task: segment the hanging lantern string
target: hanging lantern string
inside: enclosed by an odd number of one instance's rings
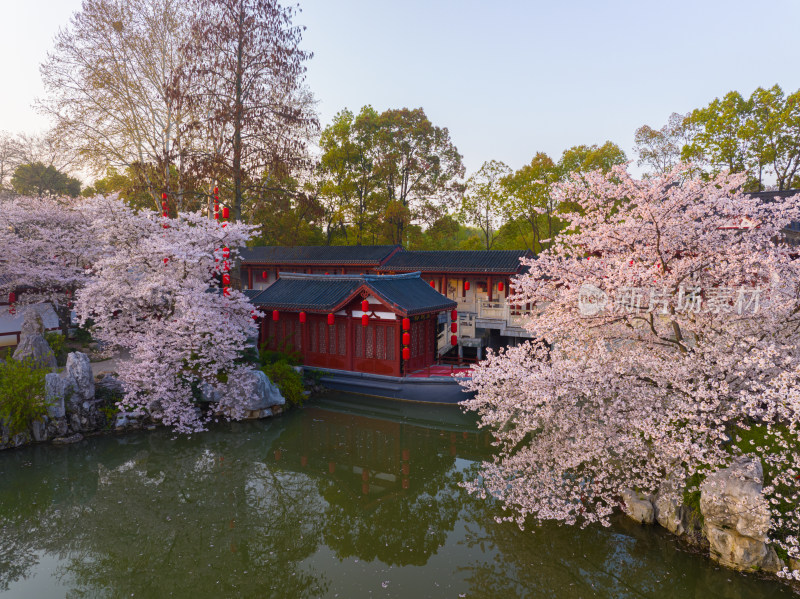
[[[162,226],[165,230],[169,228],[169,226],[166,220],[169,216],[167,200],[168,195],[167,192],[162,192],[162,200],[161,204],[162,210],[162,217],[165,221]],[[169,261],[169,257],[164,257],[163,262],[166,267]]]

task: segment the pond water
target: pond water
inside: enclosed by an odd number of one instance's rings
[[[99,597],[288,597],[512,598],[517,597],[710,598],[751,599],[793,597],[785,586],[720,569],[707,559],[687,553],[665,532],[621,519],[610,528],[545,526],[523,532],[513,525],[495,523],[498,507],[470,497],[458,486],[490,452],[489,438],[476,430],[473,418],[450,406],[426,406],[336,394],[273,420],[217,425],[209,433],[176,439],[167,431],[90,438],[70,447],[38,446],[0,453],[0,598]]]

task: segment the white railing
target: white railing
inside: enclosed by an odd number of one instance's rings
[[[458,304],[458,312],[465,312],[474,313],[478,318],[505,321],[508,326],[522,327],[525,319],[529,317],[532,312],[523,308],[518,308],[510,306],[503,300],[477,300],[473,298],[468,298],[459,297],[453,298]]]
[[[502,320],[513,326],[522,326],[526,318],[531,315],[531,311],[526,309],[509,306],[505,301],[487,301],[485,300],[478,303],[478,317],[481,318]]]

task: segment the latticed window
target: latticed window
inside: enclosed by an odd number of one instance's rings
[[[338,323],[338,337],[339,351],[339,355],[345,356],[347,352],[347,346],[346,323]]]
[[[363,340],[365,332],[364,331],[364,327],[359,327],[355,333],[355,357],[359,358],[363,357]]]
[[[433,336],[431,329],[432,321],[428,319],[425,323],[426,353],[431,354],[435,351],[433,345],[434,341]]]
[[[385,327],[381,326],[376,326],[376,332],[377,336],[376,343],[377,355],[375,356],[379,359],[384,360],[386,359],[385,336]]]
[[[388,327],[385,329],[386,333],[386,356],[385,356],[387,360],[395,360],[395,331],[393,327]]]
[[[302,344],[301,327],[298,323],[294,323],[294,347],[295,351],[302,351]]]
[[[319,322],[319,328],[318,326],[319,336],[319,353],[323,354],[327,353],[327,347],[326,332],[328,325],[324,322]]]
[[[328,332],[329,354],[333,355],[337,355],[337,349],[336,345],[337,341],[336,325],[328,325]]]
[[[365,358],[375,358],[374,332],[374,325],[369,325],[366,329],[366,345]]]
[[[314,326],[310,326],[310,352],[317,353],[318,351],[317,328]]]

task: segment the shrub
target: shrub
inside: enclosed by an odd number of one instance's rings
[[[46,415],[48,404],[45,395],[45,375],[50,371],[38,365],[30,358],[20,361],[10,358],[4,363],[0,364],[0,418],[8,427],[12,436],[25,431],[33,421],[40,420]]]
[[[302,364],[302,354],[294,349],[290,344],[284,343],[281,350],[273,350],[267,349],[269,342],[264,342],[259,349],[259,360],[262,365],[265,365],[280,361],[284,361],[291,365],[298,365]]]
[[[51,349],[59,366],[63,366],[66,364],[67,350],[65,343],[66,342],[65,338],[61,333],[55,332],[45,332],[44,337]]]
[[[266,364],[262,367],[262,371],[266,374],[273,383],[277,385],[287,402],[294,405],[301,405],[305,397],[302,375],[295,371],[293,367],[285,360],[279,360],[274,362]]]
[[[91,330],[92,325],[91,321],[87,321],[86,325],[79,327],[74,330],[73,336],[75,341],[79,344],[83,346],[87,345],[93,341]]]

